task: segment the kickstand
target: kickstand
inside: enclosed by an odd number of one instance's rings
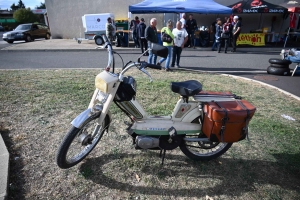
[[[164,163],[165,156],[166,150],[164,149],[160,151],[160,153],[159,157],[162,157],[162,161],[161,165],[165,164]],[[163,155],[162,153],[163,150]]]

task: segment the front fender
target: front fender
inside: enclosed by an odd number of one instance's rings
[[[75,118],[71,123],[74,127],[79,128],[81,128],[84,124],[85,121],[89,118],[95,118],[100,116],[101,111],[98,111],[92,114],[91,113],[91,108],[88,108],[88,109],[84,111]]]
[[[102,110],[96,112],[92,114],[91,113],[91,108],[88,108],[88,109],[84,111],[75,118],[71,123],[74,127],[78,128],[82,128],[82,125],[83,127],[85,121],[90,118],[96,118],[100,116]],[[107,114],[108,118],[106,123],[108,123],[108,125],[111,121],[111,114],[108,110]]]

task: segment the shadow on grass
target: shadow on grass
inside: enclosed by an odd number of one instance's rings
[[[125,154],[121,154],[117,157],[113,154],[107,154],[99,157],[86,159],[86,162],[80,166],[80,170],[84,170],[92,166],[97,168],[97,174],[92,174],[94,175],[85,178],[91,180],[95,183],[111,189],[114,189],[126,192],[132,192],[137,191],[142,194],[151,195],[174,195],[178,197],[198,197],[205,194],[210,196],[225,195],[234,197],[243,195],[245,193],[252,192],[256,192],[257,184],[267,184],[276,185],[284,189],[296,191],[300,196],[300,173],[291,173],[288,168],[283,167],[277,163],[282,161],[280,160],[274,163],[269,161],[255,160],[248,160],[224,158],[221,157],[217,159],[207,162],[195,162],[183,156],[177,155],[166,155],[166,161],[164,166],[145,165],[139,170],[146,175],[152,175],[160,177],[168,177],[179,176],[186,177],[187,180],[196,178],[200,180],[198,185],[194,183],[195,188],[185,188],[169,189],[156,187],[142,186],[138,186],[127,183],[124,183],[107,176],[103,173],[102,168],[109,163],[119,159],[130,159],[134,155]],[[201,186],[206,180],[207,178],[207,184],[211,183],[211,178],[220,184],[209,188],[205,185]],[[296,157],[300,155],[290,155]],[[156,169],[160,167],[160,171]]]
[[[10,131],[6,130],[0,130],[0,134],[2,135],[4,141],[9,153],[9,172],[8,189],[7,187],[8,192],[7,199],[25,199],[25,195],[24,197],[25,191],[23,187],[22,187],[25,183],[24,175],[22,173],[22,169],[23,169],[25,165],[23,160],[20,155],[20,151],[21,149],[20,147],[16,148],[10,134]]]

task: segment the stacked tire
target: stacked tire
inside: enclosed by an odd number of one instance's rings
[[[272,59],[269,59],[270,66],[267,68],[267,72],[268,74],[279,75],[286,76],[290,76],[290,70],[289,66],[291,63],[292,62],[288,60],[284,60],[275,58],[270,58]]]

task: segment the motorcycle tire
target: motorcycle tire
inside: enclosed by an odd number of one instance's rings
[[[270,64],[274,64],[287,65],[291,64],[291,61],[287,60],[285,60],[274,58],[270,58],[269,61]]]
[[[268,74],[279,75],[286,76],[290,76],[290,69],[288,68],[277,68],[270,66],[267,68],[267,72]]]
[[[85,125],[81,128],[77,128],[73,126],[65,136],[62,141],[61,145],[60,145],[56,155],[56,162],[59,167],[63,169],[66,169],[74,166],[83,160],[94,148],[101,139],[107,129],[109,122],[109,118],[107,115],[100,126],[97,122],[99,116],[92,118],[88,118],[83,124]],[[72,150],[76,148],[74,147],[77,147],[77,150]],[[92,132],[95,131],[95,133]]]
[[[289,65],[275,64],[270,64],[271,67],[280,68],[289,68]]]
[[[196,161],[206,161],[214,159],[220,156],[226,152],[232,145],[232,143],[211,142],[191,142],[183,141],[183,143],[179,146],[182,152],[189,158]],[[204,137],[201,133],[198,137]]]

